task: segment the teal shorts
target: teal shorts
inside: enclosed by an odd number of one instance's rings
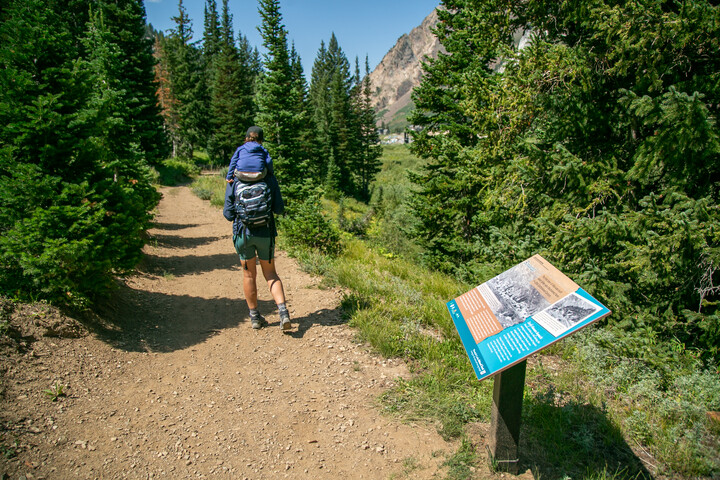
[[[274,257],[274,237],[266,237],[243,235],[233,235],[233,242],[237,253],[241,261],[251,260],[257,256],[260,260],[271,261]]]

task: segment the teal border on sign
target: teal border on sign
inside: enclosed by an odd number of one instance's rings
[[[575,293],[596,305],[600,308],[596,313],[556,337],[545,329],[531,317],[519,324],[506,328],[500,332],[483,340],[477,345],[455,300],[447,301],[447,307],[478,379],[482,380],[514,365],[552,344],[610,314],[610,310],[599,302],[583,289],[579,288]]]

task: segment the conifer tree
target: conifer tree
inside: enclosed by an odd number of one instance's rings
[[[222,47],[220,18],[216,0],[206,0],[204,15],[204,27],[202,49],[203,56],[206,69],[205,75],[208,77],[208,81],[211,82],[214,75],[212,63],[215,58],[220,52]]]
[[[328,163],[332,146],[330,140],[331,125],[330,114],[330,82],[331,70],[327,50],[322,40],[320,47],[313,65],[311,76],[311,83],[308,96],[308,101],[311,111],[312,118],[316,131],[316,141],[318,152],[311,164],[314,175],[324,177],[327,171]]]
[[[254,78],[249,61],[247,50],[239,51],[236,45],[232,24],[232,17],[229,12],[228,1],[223,0],[220,43],[220,51],[216,59],[216,75],[212,81],[211,116],[212,132],[209,137],[208,152],[214,163],[226,163],[238,145],[242,143],[246,129],[252,124],[255,109],[253,95]]]
[[[312,160],[316,158],[319,154],[318,146],[315,140],[315,129],[308,102],[308,86],[305,78],[301,59],[297,52],[293,43],[290,54],[293,103],[293,129],[295,133],[296,153],[296,160],[307,170]]]
[[[0,44],[0,233],[0,290],[21,298],[34,297],[75,305],[83,305],[105,291],[113,275],[131,269],[140,256],[141,233],[149,223],[148,211],[158,199],[149,182],[140,133],[129,132],[126,122],[136,106],[126,66],[133,63],[134,46],[140,42],[122,38],[106,23],[103,8],[88,9],[86,4],[73,5],[76,9],[69,13],[66,4],[32,0],[12,2],[3,12],[0,36],[8,41]],[[144,87],[135,92],[141,98]]]
[[[312,79],[309,95],[309,101],[316,130],[317,143],[322,154],[314,165],[314,169],[322,175],[326,175],[331,150],[334,154],[335,168],[339,171],[342,182],[340,189],[345,195],[354,195],[356,187],[350,168],[358,151],[358,133],[356,112],[353,105],[353,79],[350,73],[349,63],[333,32],[327,50],[322,42],[313,66]]]
[[[331,149],[327,164],[327,172],[325,180],[325,187],[326,195],[330,198],[336,200],[340,197],[341,189],[343,181],[342,177],[342,173],[336,163],[334,153]]]
[[[333,73],[330,84],[330,95],[331,99],[330,110],[330,119],[331,129],[329,139],[331,147],[335,155],[335,164],[342,178],[341,191],[347,195],[352,195],[354,191],[354,184],[350,168],[355,151],[355,144],[356,136],[354,111],[349,90],[349,72],[342,68],[338,68]]]
[[[417,110],[411,122],[426,128],[415,136],[414,151],[430,160],[428,166],[414,178],[418,186],[412,205],[419,221],[416,232],[435,267],[463,274],[473,282],[487,268],[498,272],[536,253],[541,253],[609,304],[617,327],[624,328],[630,340],[620,347],[640,356],[648,353],[646,337],[671,338],[698,349],[707,357],[720,357],[720,321],[716,305],[720,257],[714,227],[719,221],[717,204],[720,173],[720,138],[716,124],[720,94],[714,73],[720,66],[719,45],[718,7],[704,0],[672,6],[663,1],[580,4],[547,2],[444,0],[437,33],[448,53],[426,63],[422,85],[413,93]],[[529,45],[520,51],[512,36],[518,31],[531,32]]]
[[[354,103],[356,112],[358,137],[358,149],[353,159],[351,170],[355,178],[359,197],[363,200],[369,200],[370,193],[369,189],[370,185],[381,168],[381,163],[379,159],[382,154],[382,150],[377,131],[375,113],[372,103],[372,87],[370,79],[369,61],[366,56],[365,63],[365,77],[360,81],[359,69],[356,65],[356,86],[354,92]]]
[[[153,70],[155,63],[152,50],[153,39],[146,34],[146,13],[142,0],[116,0],[98,2],[104,24],[112,36],[112,42],[118,46],[120,58],[118,60],[126,67],[117,73],[122,83],[121,88],[125,93],[125,102],[127,106],[127,115],[122,119],[125,132],[121,134],[127,138],[135,136],[139,138],[139,148],[150,164],[157,164],[169,154],[169,147],[159,112],[158,101],[156,93],[158,86],[154,83]]]
[[[175,98],[171,84],[170,65],[169,56],[166,51],[167,42],[162,32],[156,32],[153,53],[156,62],[154,68],[155,82],[157,86],[157,95],[160,112],[166,134],[172,141],[172,152],[173,156],[177,156],[177,141],[174,139],[178,138],[180,125],[178,100]]]
[[[264,129],[266,145],[271,154],[279,180],[288,187],[299,184],[303,177],[303,164],[297,159],[298,151],[294,121],[297,104],[294,100],[291,64],[287,41],[287,32],[283,23],[278,0],[259,0],[259,10],[262,20],[260,31],[266,51],[263,62],[264,71],[258,81],[255,98],[258,111],[255,118],[255,123]],[[293,190],[289,187],[288,192]]]
[[[192,23],[183,4],[183,0],[178,1],[178,15],[172,18],[176,25],[166,38],[163,50],[167,58],[167,65],[170,81],[170,86],[177,110],[175,115],[178,120],[178,130],[170,132],[173,145],[173,155],[191,157],[196,147],[205,145],[208,132],[207,89],[204,79],[201,61],[201,53],[191,41],[193,36]]]
[[[201,68],[203,72],[203,79],[207,87],[207,97],[210,102],[208,109],[209,112],[212,107],[213,90],[216,81],[218,57],[222,49],[220,17],[217,6],[217,0],[206,0],[204,12],[204,22],[203,39],[201,49]]]

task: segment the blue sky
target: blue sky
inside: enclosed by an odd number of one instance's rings
[[[391,47],[395,45],[398,38],[420,24],[425,17],[440,4],[440,0],[280,0],[281,11],[288,36],[289,46],[293,41],[302,61],[306,78],[310,80],[311,69],[322,40],[327,45],[333,31],[353,69],[356,55],[360,59],[361,73],[364,73],[364,61],[367,54],[372,71]],[[256,0],[228,0],[236,37],[239,31],[248,38],[252,46],[263,52],[261,37],[257,29],[261,23]],[[166,31],[175,26],[171,19],[178,14],[178,0],[145,0],[148,21],[157,30]],[[202,38],[205,0],[183,0],[183,4],[192,21],[195,40]],[[217,0],[219,10],[223,0]]]

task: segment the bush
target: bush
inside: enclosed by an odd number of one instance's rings
[[[223,206],[226,183],[224,179],[220,176],[203,176],[196,179],[192,184],[192,190],[195,195],[204,200],[210,201],[211,205],[218,206]]]
[[[351,234],[359,236],[365,236],[370,223],[374,216],[374,211],[365,205],[353,200],[345,198],[340,198],[338,203],[337,216],[337,222],[340,229]]]
[[[342,249],[340,234],[335,226],[322,215],[320,204],[320,199],[318,195],[314,195],[299,203],[295,203],[288,207],[288,217],[278,222],[289,245],[302,248],[317,249],[323,253],[334,255],[339,253]]]
[[[4,294],[26,300],[44,299],[60,304],[79,306],[85,305],[94,297],[106,293],[114,275],[132,269],[140,259],[144,231],[151,221],[148,212],[158,200],[158,193],[144,181],[135,179],[124,179],[101,181],[91,187],[87,182],[72,184],[55,179],[35,179],[21,190],[14,187],[16,181],[28,181],[19,167],[13,175],[4,177],[0,184],[0,191],[16,193],[14,201],[9,195],[0,197],[0,204],[7,206],[0,217],[3,234],[0,238],[0,286]],[[18,198],[34,198],[21,208],[9,205]],[[27,195],[34,187],[43,192],[37,196]]]
[[[199,175],[201,170],[192,160],[187,159],[180,157],[165,160],[159,168],[158,171],[160,179],[160,184],[168,186],[173,186],[185,183],[192,177]]]

